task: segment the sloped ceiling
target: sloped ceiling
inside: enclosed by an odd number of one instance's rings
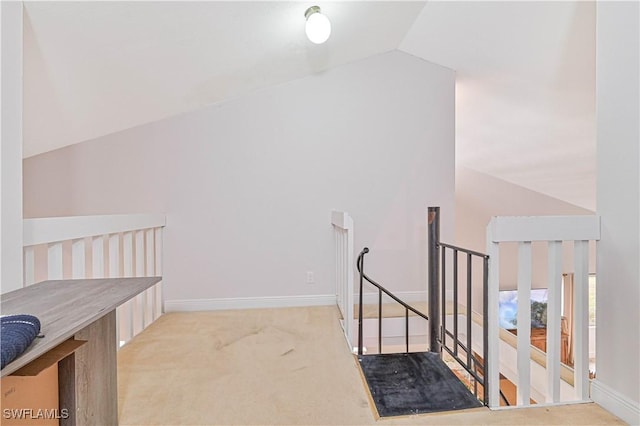
[[[401,50],[457,70],[456,129],[456,157],[459,164],[591,210],[595,210],[596,147],[595,142],[595,4],[590,2],[515,2],[428,2],[400,46]]]
[[[24,153],[26,157],[195,109],[257,89],[320,72],[331,67],[397,48],[425,2],[246,2],[242,1],[160,2],[88,2],[25,2],[25,108]],[[328,43],[317,46],[308,41],[304,32],[304,11],[313,4],[319,4],[332,21],[333,31]]]
[[[459,164],[592,210],[595,202],[595,5],[588,2],[404,2],[352,1],[330,2],[184,2],[25,2],[25,68],[24,157],[34,155],[240,96],[250,91],[309,75],[340,64],[396,49],[457,70],[456,153]],[[312,45],[304,35],[304,10],[317,3],[332,20],[333,32],[327,44]]]

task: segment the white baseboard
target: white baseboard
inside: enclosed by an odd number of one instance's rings
[[[393,294],[402,300],[408,303],[419,302],[427,302],[427,291],[399,291],[397,292],[393,292]],[[378,304],[378,292],[370,293],[369,292],[364,294],[364,305]],[[446,300],[453,300],[453,290],[447,290],[445,296]],[[354,301],[357,305],[359,296],[357,292],[354,296]],[[387,302],[389,299],[387,296],[386,298]]]
[[[399,291],[397,292],[392,292],[395,296],[404,301],[408,303],[414,302],[427,301],[427,291]],[[365,305],[378,304],[378,292],[366,292],[363,296],[363,304]],[[358,305],[359,296],[358,292],[354,296],[354,303]],[[383,303],[388,303],[390,299],[383,294]]]
[[[165,312],[211,311],[216,310],[268,308],[293,307],[333,305],[336,304],[336,295],[327,295],[291,296],[276,296],[254,297],[199,299],[187,299],[167,300],[164,302]],[[397,297],[407,302],[413,302],[426,301],[426,291],[406,291],[394,293]],[[364,304],[376,304],[378,300],[378,293],[364,293]],[[354,297],[356,304],[358,300],[357,293]]]
[[[596,379],[591,382],[591,399],[605,409],[631,425],[640,425],[640,403],[633,401]]]
[[[307,296],[280,296],[258,297],[226,298],[204,299],[190,299],[168,300],[164,301],[164,312],[170,312],[214,311],[219,310],[242,309],[267,308],[298,307],[309,306],[313,306],[336,305],[336,295],[309,295]]]

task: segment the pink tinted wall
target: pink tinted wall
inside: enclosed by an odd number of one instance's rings
[[[371,249],[369,267],[370,274],[396,290],[425,291],[425,212],[428,205],[440,205],[448,218],[443,225],[443,235],[453,238],[454,182],[454,72],[397,51],[340,66],[323,73],[262,90],[240,98],[27,159],[24,164],[25,216],[166,212],[164,276],[167,300],[334,294],[333,247],[330,212],[333,208],[349,211],[356,223],[356,249],[368,244]],[[315,272],[315,284],[305,284],[307,270]]]

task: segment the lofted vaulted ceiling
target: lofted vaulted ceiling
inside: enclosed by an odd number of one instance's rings
[[[254,2],[25,2],[24,58],[25,70],[24,153],[27,157],[237,97],[254,90],[295,79],[382,52],[396,49],[457,70],[456,153],[459,164],[589,209],[595,208],[595,5],[589,2],[404,2],[400,1],[280,2],[266,1]],[[332,21],[333,31],[328,43],[313,46],[304,35],[304,10],[317,3]]]

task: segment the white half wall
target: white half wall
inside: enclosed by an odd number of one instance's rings
[[[1,91],[0,182],[1,189],[0,196],[0,292],[5,293],[22,287],[23,275],[22,218],[23,214],[22,197],[22,149],[23,65],[23,3],[19,1],[1,1],[0,6],[0,47],[2,68],[0,72]]]
[[[596,351],[597,382],[594,387],[594,400],[630,424],[640,424],[640,297],[640,123],[640,4],[636,2],[597,2],[597,56],[596,67],[598,169],[597,210],[601,218],[601,240],[598,245],[597,323],[598,337]]]
[[[454,211],[454,72],[395,50],[195,111],[24,160],[26,217],[61,215],[151,212],[166,213],[164,279],[166,300],[186,301],[334,294],[333,244],[330,220],[331,209],[347,210],[355,220],[355,250],[368,246],[367,273],[396,291],[424,291],[426,287],[426,207],[441,206],[443,214],[442,237],[452,240]],[[315,284],[306,284],[306,271],[314,271]]]

